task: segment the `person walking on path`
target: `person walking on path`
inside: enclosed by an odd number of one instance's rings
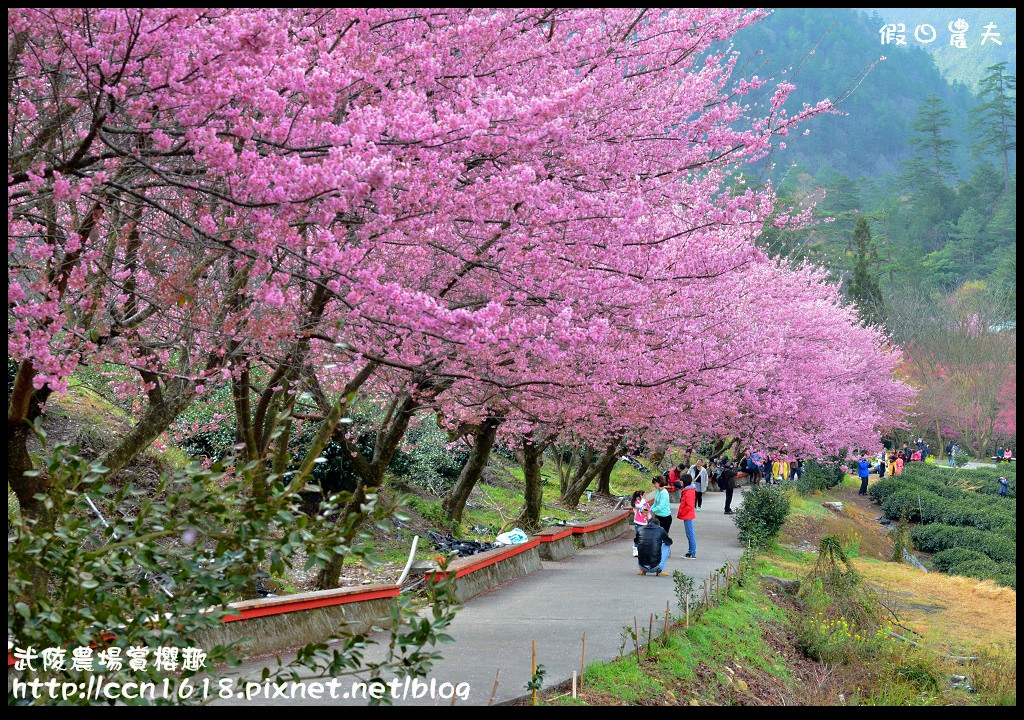
[[[758,485],[761,479],[761,471],[762,459],[759,453],[755,452],[750,457],[748,461],[748,472],[750,475],[750,481],[752,485]]]
[[[702,499],[703,493],[707,491],[709,480],[708,471],[703,465],[703,460],[698,459],[695,465],[689,469],[689,473],[693,479],[696,498],[696,511],[700,511],[702,506]]]
[[[871,469],[870,466],[870,462],[866,454],[858,461],[858,473],[861,481],[861,485],[858,495],[867,495],[868,482]]]
[[[955,457],[957,453],[958,448],[956,444],[951,444],[948,453],[948,467],[955,467]]]
[[[688,544],[688,551],[684,557],[691,559],[696,559],[697,545],[694,529],[695,509],[696,492],[692,477],[688,473],[682,477],[683,485],[677,518],[683,521]]]
[[[633,557],[638,557],[638,547],[640,536],[640,530],[645,527],[653,516],[650,511],[650,506],[645,497],[643,490],[638,490],[633,493],[631,500],[631,504],[634,509],[634,516],[633,520],[635,527],[635,534],[633,548]]]
[[[1009,482],[1005,476],[999,478],[999,482],[1000,486],[998,493],[1000,497],[1007,497],[1008,495]]]
[[[651,482],[655,485],[654,495],[651,504],[651,512],[667,534],[672,522],[669,493],[666,487],[668,482],[666,478],[658,477]]]
[[[651,573],[658,575],[669,575],[665,570],[667,560],[670,556],[672,541],[656,518],[652,518],[649,523],[640,530],[640,538],[638,546],[638,556],[639,574],[644,575]]]
[[[719,480],[719,484],[725,492],[725,514],[734,514],[731,508],[731,504],[735,483],[735,476],[736,474],[731,462],[727,462],[721,473]]]

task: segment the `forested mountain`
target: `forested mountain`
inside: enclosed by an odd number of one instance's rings
[[[880,20],[853,9],[785,8],[775,10],[768,18],[737,34],[735,49],[741,52],[741,65],[763,77],[769,74],[796,84],[789,107],[798,109],[804,101],[813,104],[825,98],[836,100],[854,85],[856,90],[838,106],[844,115],[821,117],[810,124],[810,134],[792,140],[786,149],[775,154],[776,180],[794,161],[817,174],[827,165],[844,175],[873,177],[898,171],[901,163],[911,156],[910,124],[919,105],[933,94],[948,105],[951,119],[950,137],[960,143],[968,137],[968,112],[976,103],[972,91],[962,84],[952,85],[944,80],[931,54],[919,46],[881,46],[879,36]],[[958,166],[970,166],[973,161],[968,147],[960,145],[950,160]],[[861,83],[862,71],[877,62]]]
[[[759,242],[771,254],[825,266],[857,306],[865,323],[882,324],[905,350],[906,370],[921,390],[914,434],[956,438],[973,452],[987,452],[992,438],[1013,439],[1015,432],[1016,202],[1016,82],[1013,50],[1007,48],[1006,61],[969,51],[987,22],[997,22],[1005,40],[1015,42],[1014,21],[980,10],[944,9],[885,16],[907,25],[909,47],[881,46],[879,34],[883,19],[852,10],[782,9],[738,35],[736,47],[747,64],[743,71],[795,83],[790,112],[825,98],[839,100],[845,115],[814,118],[808,135],[787,138],[787,148],[773,156],[772,178],[789,206],[813,202],[818,222],[803,228],[770,228]],[[969,78],[964,64],[953,70],[943,52],[932,54],[913,41],[913,26],[929,21],[948,43],[948,32],[940,19],[964,17],[975,31],[957,61],[972,64]],[[947,75],[970,80],[971,86],[944,79],[935,62],[946,63]],[[862,75],[882,54],[887,57]]]
[[[868,8],[865,12],[876,13],[887,22],[901,22],[906,24],[909,33],[919,24],[928,23],[937,29],[937,41],[922,46],[932,53],[941,72],[949,81],[964,83],[976,90],[985,68],[1003,61],[1008,62],[1008,73],[1016,76],[1016,11],[1011,8],[967,8],[945,9],[921,8]],[[949,40],[949,24],[959,19],[965,20],[969,27],[966,37],[966,48],[954,47]],[[981,43],[986,24],[996,25],[991,32],[998,32],[1001,45],[991,40]],[[908,33],[908,43],[913,41]]]
[[[762,243],[775,253],[804,256],[829,268],[837,278],[847,279],[855,272],[863,279],[873,272],[887,297],[909,285],[925,293],[950,293],[966,281],[985,281],[1005,295],[1015,295],[1016,184],[1015,175],[1015,77],[1010,64],[978,69],[977,95],[963,83],[947,83],[936,66],[933,55],[909,38],[909,47],[882,46],[878,36],[883,19],[850,9],[777,9],[764,21],[738,34],[735,45],[745,72],[788,79],[796,85],[789,112],[827,97],[839,101],[843,115],[814,118],[809,134],[790,138],[786,149],[775,153],[773,179],[793,203],[816,199],[818,216],[832,220],[809,230],[767,233]],[[865,219],[873,240],[868,244],[854,242],[854,227],[858,219]],[[953,10],[939,12],[966,18],[980,33],[980,11]],[[1015,25],[1000,15],[1001,28],[1008,42]],[[925,19],[908,14],[903,20],[911,27]]]

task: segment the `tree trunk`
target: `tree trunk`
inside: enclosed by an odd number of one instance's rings
[[[543,495],[541,468],[543,464],[543,458],[544,446],[535,442],[527,436],[524,440],[522,447],[516,453],[523,470],[525,482],[524,497],[525,501],[523,511],[519,519],[519,524],[528,531],[534,531],[539,530]]]
[[[582,495],[604,466],[610,459],[615,457],[619,448],[620,438],[616,437],[607,447],[597,462],[590,463],[587,471],[572,482],[561,497],[561,503],[568,508],[576,508]]]
[[[734,463],[738,463],[743,453],[743,447],[741,443],[739,438],[735,438],[732,443],[733,451],[733,455],[732,459]]]
[[[611,457],[601,468],[598,478],[598,483],[597,492],[602,494],[611,495],[610,486],[610,478],[618,458],[617,454]]]
[[[358,479],[356,487],[338,522],[344,524],[341,542],[345,547],[350,547],[367,515],[365,504],[369,495],[377,492],[383,480],[386,471],[402,439],[415,412],[450,386],[450,381],[443,380],[418,388],[421,392],[404,392],[379,429],[372,457],[369,461],[361,455],[352,440],[336,433],[334,440],[354,454],[350,462]],[[345,556],[336,552],[318,574],[315,587],[319,590],[337,588]]]
[[[31,522],[43,522],[48,528],[53,526],[52,520],[43,500],[35,499],[37,494],[48,495],[49,481],[44,472],[34,476],[24,474],[35,469],[27,445],[32,429],[31,424],[40,416],[39,407],[51,393],[48,388],[34,390],[32,381],[35,375],[35,369],[30,361],[25,360],[20,363],[9,399],[8,432],[8,483],[18,500],[22,517]]]
[[[117,445],[110,449],[100,458],[100,462],[109,469],[107,477],[112,476],[127,465],[140,454],[158,437],[166,430],[179,414],[185,410],[194,400],[196,396],[193,388],[183,381],[176,384],[171,392],[165,392],[159,402],[151,402],[142,418],[133,426]]]
[[[450,494],[444,501],[442,507],[447,517],[455,523],[461,522],[466,503],[473,489],[481,477],[486,466],[495,440],[497,430],[501,422],[499,418],[488,416],[477,433],[475,433],[475,440],[455,486]]]
[[[669,447],[669,443],[665,442],[666,443],[660,443],[654,447],[648,459],[653,472],[660,472],[660,467],[664,459]]]

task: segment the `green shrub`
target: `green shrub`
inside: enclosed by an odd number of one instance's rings
[[[984,556],[979,559],[961,563],[952,567],[948,572],[951,574],[980,579],[989,579],[994,577],[999,574],[1000,567],[998,563]]]
[[[881,503],[892,494],[905,487],[905,484],[895,477],[888,476],[880,480],[869,486],[868,494],[876,502]]]
[[[977,550],[990,558],[999,562],[1015,563],[1016,559],[1015,542],[999,534],[968,527],[955,526],[938,523],[916,526],[911,532],[911,537],[916,547],[927,552],[935,552],[957,547]]]
[[[788,516],[790,509],[790,501],[788,495],[777,487],[761,485],[747,491],[742,504],[733,518],[739,531],[739,538],[742,543],[757,547],[763,547],[779,534]]]
[[[8,520],[8,635],[23,649],[95,647],[98,653],[115,647],[123,659],[134,646],[175,648],[175,659],[184,648],[204,647],[207,670],[218,664],[239,664],[241,645],[209,640],[221,627],[230,602],[258,595],[260,571],[279,579],[289,567],[322,568],[340,547],[350,558],[366,558],[374,540],[368,530],[346,539],[347,524],[305,515],[291,487],[271,483],[264,494],[252,495],[246,478],[196,464],[159,477],[155,485],[137,486],[128,482],[117,488],[107,481],[108,469],[81,456],[77,448],[57,445],[43,458],[41,470],[52,483],[46,496],[53,523]],[[382,648],[403,646],[401,653],[378,653],[385,665],[362,660],[368,638],[351,634],[344,624],[323,633],[322,641],[343,640],[326,653],[324,644],[305,645],[292,664],[264,673],[271,682],[299,672],[312,677],[347,675],[366,682],[378,672],[426,677],[438,656],[435,648],[454,616],[448,603],[448,586],[436,592],[432,586],[433,620],[422,619],[422,607],[409,596],[397,597],[389,612],[394,621]],[[40,677],[29,664],[8,674],[19,681],[55,682],[57,687],[83,687],[91,672],[70,662]],[[107,682],[161,683],[167,676],[154,661],[137,670],[125,663],[105,669],[101,668]],[[155,696],[158,704],[202,702],[202,692]],[[63,704],[92,704],[89,693],[64,695]],[[120,698],[127,704],[150,704],[146,692]],[[196,670],[183,670],[177,681],[201,682]],[[371,512],[377,500],[368,499]]]
[[[940,551],[933,556],[932,560],[936,567],[945,572],[950,572],[953,567],[962,563],[979,560],[988,560],[989,558],[979,551],[962,547],[956,547]]]
[[[1016,569],[1014,565],[1004,564],[1000,566],[1000,571],[992,579],[996,581],[999,584],[1016,590]]]
[[[808,460],[803,465],[801,475],[798,480],[797,485],[798,490],[804,493],[823,490],[839,485],[845,476],[838,462],[819,460]]]
[[[922,520],[920,493],[907,489],[901,489],[887,496],[882,503],[883,514],[890,519],[895,520],[904,517],[908,520],[916,522]]]

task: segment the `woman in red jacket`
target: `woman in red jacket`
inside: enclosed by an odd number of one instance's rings
[[[695,511],[696,489],[691,475],[687,473],[682,475],[683,487],[677,517],[683,521],[688,543],[688,551],[684,557],[691,559],[696,559],[697,544],[693,524],[695,517]]]

